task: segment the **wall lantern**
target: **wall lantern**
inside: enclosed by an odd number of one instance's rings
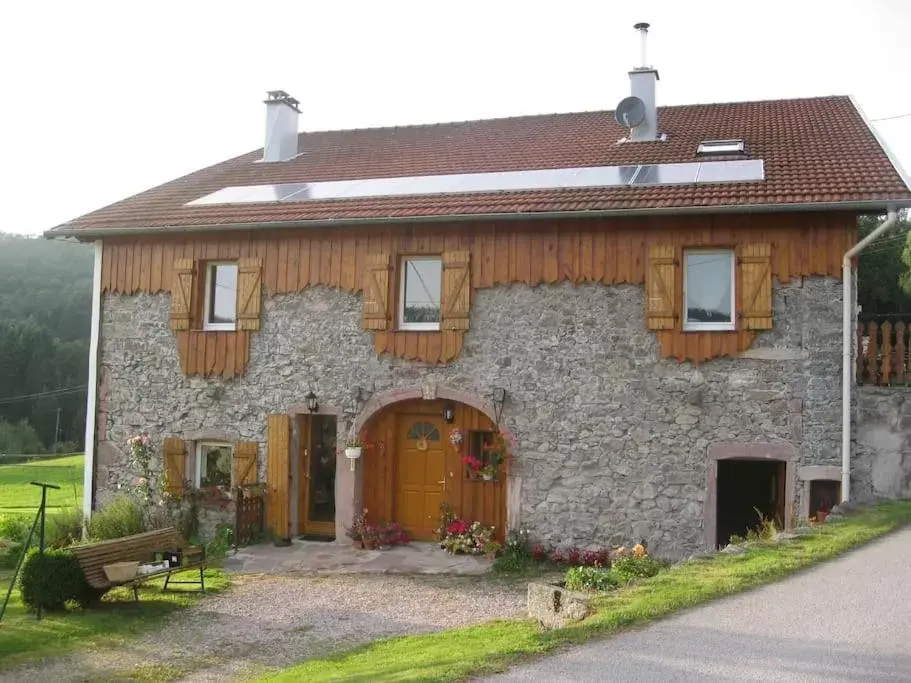
[[[319,407],[316,395],[315,395],[311,389],[305,397],[307,404],[308,410],[312,413],[318,412]]]
[[[452,404],[447,403],[442,410],[442,417],[445,423],[452,424],[454,420],[455,416],[455,410]]]
[[[492,399],[495,411],[495,420],[497,425],[499,425],[500,419],[505,402],[506,396],[506,389],[501,387],[495,387],[492,392]]]

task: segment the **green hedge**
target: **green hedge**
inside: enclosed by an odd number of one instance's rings
[[[20,584],[22,601],[31,609],[37,609],[40,603],[43,609],[50,611],[63,609],[67,602],[74,601],[84,606],[98,600],[99,594],[87,582],[75,556],[69,550],[47,548],[42,559],[37,549],[29,550],[21,571]]]

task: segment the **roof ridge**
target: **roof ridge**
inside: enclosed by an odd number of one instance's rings
[[[441,127],[481,123],[494,123],[520,120],[595,114],[613,114],[614,109],[584,109],[582,110],[546,112],[530,114],[521,114],[484,118],[462,119],[398,125],[357,127],[353,128],[334,128],[303,131],[299,132],[299,137],[308,135],[401,130],[430,129]],[[850,95],[832,94],[807,97],[773,98],[750,100],[693,102],[684,104],[662,105],[657,107],[659,111],[675,110],[711,106],[742,106],[777,102],[786,103],[806,102],[817,100],[850,100]]]

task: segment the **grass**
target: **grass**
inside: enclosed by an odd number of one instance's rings
[[[61,486],[60,490],[48,489],[48,513],[67,507],[80,507],[82,503],[84,455],[71,455],[58,458],[47,458],[21,463],[0,465],[0,514],[26,514],[33,515],[39,506],[41,497],[41,489],[30,484],[32,480]]]
[[[348,683],[463,680],[474,675],[499,671],[522,660],[543,655],[558,648],[610,635],[624,629],[643,624],[681,609],[768,583],[840,554],[911,522],[911,501],[894,501],[870,509],[837,523],[822,525],[813,533],[778,546],[752,547],[743,555],[718,554],[708,558],[679,564],[640,584],[608,593],[595,600],[596,612],[586,620],[562,629],[544,631],[531,621],[509,620],[421,635],[387,639],[332,656],[311,660],[286,670],[265,676],[262,681],[336,681]]]
[[[140,603],[138,607],[133,604],[131,591],[125,588],[115,589],[108,593],[100,607],[87,610],[76,608],[68,612],[47,614],[39,623],[33,614],[28,613],[19,598],[18,589],[14,590],[6,613],[0,625],[0,671],[32,661],[60,655],[78,649],[86,649],[123,644],[136,635],[161,623],[167,616],[200,600],[202,596],[189,591],[160,593],[163,579],[157,579],[140,588]],[[227,587],[228,579],[221,570],[207,569],[205,575],[207,593],[220,591]],[[132,680],[171,680],[164,673],[153,668]],[[0,573],[1,601],[9,584],[12,572]]]

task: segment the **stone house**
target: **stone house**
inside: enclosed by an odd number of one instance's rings
[[[842,255],[856,242],[856,216],[911,205],[907,182],[851,99],[842,97],[655,107],[656,71],[645,66],[631,71],[632,95],[613,110],[391,128],[298,133],[299,102],[279,90],[268,95],[265,148],[212,166],[56,227],[47,234],[95,243],[95,279],[85,507],[89,510],[132,478],[125,440],[146,430],[162,451],[155,465],[172,490],[265,482],[269,528],[280,538],[309,535],[341,538],[355,511],[402,523],[417,539],[431,539],[442,501],[465,517],[506,528],[522,528],[544,543],[584,545],[646,539],[655,553],[674,557],[724,541],[756,521],[754,507],[786,524],[808,507],[812,481],[823,482],[815,495],[839,496]],[[466,455],[486,464],[497,424],[516,438],[508,457],[487,480],[465,465]],[[342,445],[356,434],[370,444],[358,460],[344,457]]]

